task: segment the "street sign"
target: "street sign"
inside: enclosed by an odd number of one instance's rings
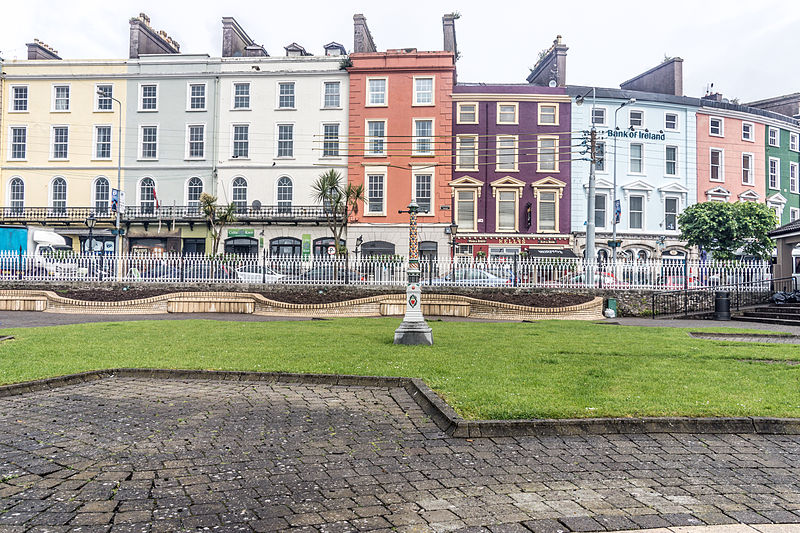
[[[329,256],[331,256],[335,255],[336,251],[336,249],[334,245],[331,245],[327,248],[327,252]]]

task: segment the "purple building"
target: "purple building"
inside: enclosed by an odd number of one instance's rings
[[[459,84],[454,87],[453,100],[453,179],[450,183],[453,197],[453,219],[458,226],[456,240],[456,255],[510,257],[524,252],[531,256],[574,257],[570,233],[570,176],[571,160],[577,149],[571,148],[571,100],[562,87],[541,87],[524,84]]]

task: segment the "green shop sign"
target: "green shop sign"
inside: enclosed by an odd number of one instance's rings
[[[228,229],[228,237],[254,237],[254,229]]]
[[[308,260],[311,254],[311,234],[302,234],[302,241],[301,256],[303,260]]]

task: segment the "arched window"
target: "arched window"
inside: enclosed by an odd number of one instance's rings
[[[187,204],[192,212],[196,211],[199,207],[200,203],[199,200],[203,190],[203,183],[201,179],[197,177],[193,177],[188,181],[187,188]]]
[[[141,180],[140,185],[140,193],[139,197],[140,201],[140,206],[142,213],[153,213],[155,209],[155,201],[156,197],[155,188],[155,183],[153,179],[148,177]]]
[[[95,179],[94,192],[94,208],[97,213],[103,214],[108,212],[109,208],[110,192],[110,188],[108,180],[103,177]]]
[[[292,204],[293,188],[293,184],[291,178],[284,176],[277,181],[277,204],[279,209],[279,213],[289,213]]]
[[[644,261],[648,259],[648,255],[647,251],[643,250],[639,250],[636,256],[637,260]]]
[[[242,177],[238,177],[233,180],[232,187],[232,201],[236,208],[237,212],[241,212],[246,211],[247,205],[247,181]]]
[[[302,240],[290,237],[281,237],[279,238],[275,238],[270,241],[270,254],[274,256],[301,256],[301,241]]]
[[[11,180],[9,188],[9,204],[12,209],[12,212],[16,214],[22,214],[24,203],[24,181],[20,178],[16,177]]]
[[[51,202],[52,212],[55,214],[65,214],[66,210],[67,196],[67,185],[65,179],[56,176],[51,183]]]

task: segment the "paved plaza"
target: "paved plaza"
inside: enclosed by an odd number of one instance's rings
[[[292,528],[298,531],[442,531],[466,528],[470,531],[517,532],[595,531],[723,524],[800,524],[800,436],[666,434],[478,439],[450,438],[439,430],[403,389],[269,383],[112,377],[91,382],[0,399],[0,532],[35,531],[270,531]]]

